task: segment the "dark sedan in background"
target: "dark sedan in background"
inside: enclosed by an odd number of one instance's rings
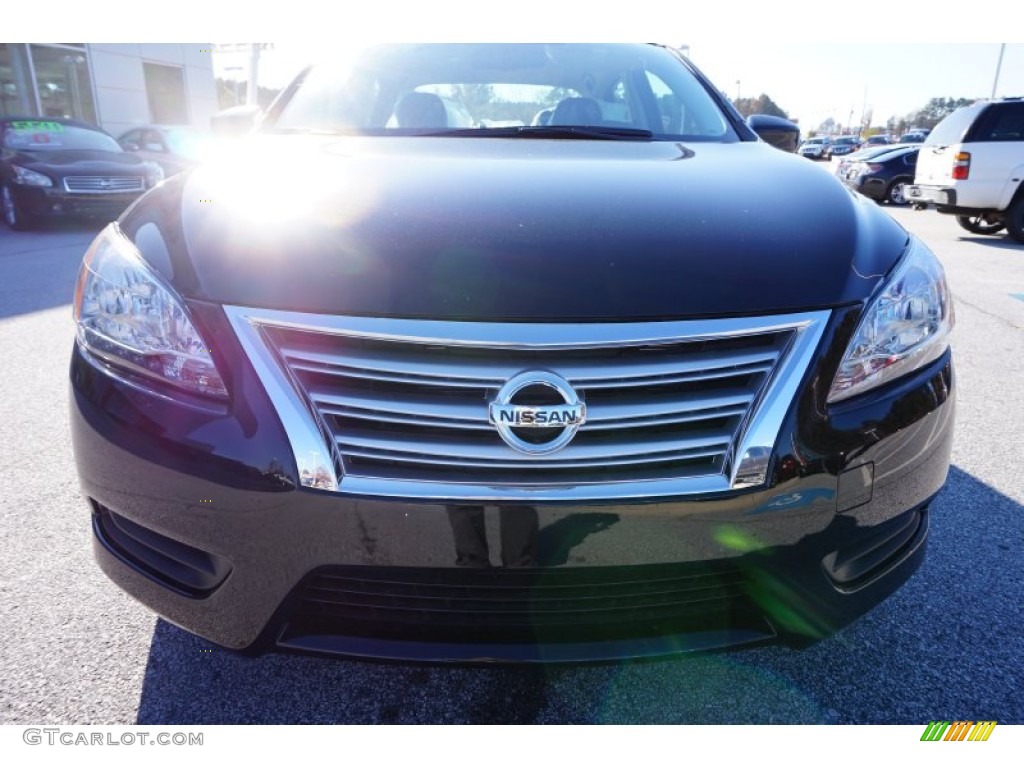
[[[887,134],[878,134],[867,137],[861,145],[861,149],[872,147],[876,147],[894,144],[896,143],[895,139]]]
[[[58,118],[9,117],[0,120],[0,200],[4,222],[14,230],[31,229],[47,217],[69,215],[94,215],[115,218],[133,201],[165,177],[160,167],[122,149],[115,139],[98,127],[77,121]]]
[[[903,206],[909,203],[906,193],[906,187],[913,183],[919,149],[918,147],[904,147],[882,153],[852,164],[846,168],[843,180],[849,187],[880,203],[885,202],[894,205]]]
[[[866,145],[852,153],[836,158],[833,164],[833,170],[835,175],[840,179],[845,180],[848,170],[854,165],[859,162],[868,161],[876,157],[892,152],[905,146],[906,145],[879,145],[875,144],[870,146]]]
[[[858,150],[861,145],[860,139],[855,136],[839,136],[834,139],[828,153],[829,157],[848,155]]]

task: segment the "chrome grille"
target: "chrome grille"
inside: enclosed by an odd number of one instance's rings
[[[140,192],[145,191],[145,181],[143,177],[137,176],[69,176],[64,178],[64,187],[68,192],[89,193],[107,193]]]
[[[737,462],[752,447],[770,450],[783,415],[772,414],[772,424],[754,429],[758,407],[775,388],[774,409],[784,412],[820,335],[826,313],[745,320],[585,325],[483,324],[330,317],[228,308],[231,319],[278,407],[294,416],[305,410],[305,435],[294,448],[299,465],[331,457],[341,490],[372,494],[461,498],[601,498],[726,490],[734,481]],[[526,455],[508,447],[488,420],[488,406],[507,379],[529,370],[551,370],[566,379],[586,403],[587,419],[569,445],[548,455]],[[756,433],[761,442],[748,446],[745,437]]]

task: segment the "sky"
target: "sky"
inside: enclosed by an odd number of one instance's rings
[[[924,106],[932,97],[990,98],[1001,47],[999,43],[852,43],[794,42],[789,44],[745,46],[704,45],[691,43],[690,56],[719,88],[734,98],[738,88],[742,96],[755,97],[764,92],[806,129],[814,129],[829,116],[840,124],[859,124],[862,110],[872,109],[874,125],[884,125],[889,116],[901,117]],[[1024,44],[1006,44],[996,96],[1024,96]],[[1019,15],[1024,22],[1024,7]]]
[[[75,0],[47,0],[45,15],[35,3],[7,3],[0,36],[5,42],[34,42],[73,39],[89,42],[271,42],[275,46],[261,58],[261,84],[278,88],[313,58],[370,41],[642,41],[689,46],[691,59],[729,96],[767,94],[809,131],[829,117],[839,122],[859,121],[862,109],[872,108],[875,124],[917,110],[933,97],[989,97],[1001,43],[1007,42],[997,95],[1024,95],[1024,26],[1008,22],[1024,18],[1019,0],[986,0],[983,13],[973,14],[970,5],[947,11],[937,2],[925,10],[920,3],[850,6],[850,14],[830,14],[824,7],[802,14],[800,5],[747,0],[698,5],[692,2],[599,4],[593,0],[555,3],[550,0],[518,0],[514,3],[488,3],[477,0],[433,0],[429,2],[331,3],[315,0],[257,3],[234,0],[179,0],[162,6],[159,18],[138,14],[138,4],[120,0],[86,3]],[[220,68],[245,64],[245,54],[217,58]],[[1019,35],[1017,43],[1004,38],[1009,32]]]

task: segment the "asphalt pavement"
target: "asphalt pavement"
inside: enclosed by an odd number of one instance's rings
[[[1024,723],[1024,570],[1020,567],[1024,536],[1024,247],[1005,237],[971,236],[936,212],[895,209],[891,215],[930,244],[947,268],[957,319],[954,342],[959,390],[957,431],[949,483],[933,505],[930,545],[924,566],[897,593],[854,624],[806,650],[768,647],[621,665],[529,668],[461,668],[391,665],[273,654],[253,659],[218,650],[156,617],[108,582],[92,561],[88,510],[79,493],[67,428],[67,367],[74,335],[69,307],[79,260],[97,227],[73,224],[25,234],[0,229],[0,463],[4,469],[0,518],[0,723],[143,724],[254,723],[922,723],[942,718]]]

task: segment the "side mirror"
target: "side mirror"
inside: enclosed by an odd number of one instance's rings
[[[211,119],[211,127],[214,134],[221,137],[237,137],[249,132],[258,125],[263,115],[262,109],[254,105],[245,105],[227,109],[215,114]]]
[[[139,145],[133,142],[122,142],[121,145],[124,151],[129,152],[135,152],[139,151]]]
[[[774,116],[755,114],[749,116],[747,120],[749,127],[756,132],[761,139],[775,147],[790,152],[795,152],[800,142],[800,127],[788,120]]]

